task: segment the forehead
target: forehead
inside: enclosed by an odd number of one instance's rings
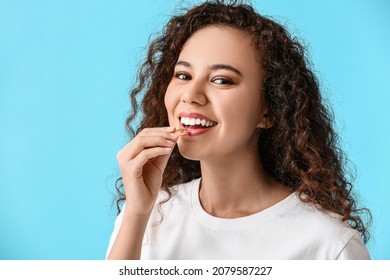
[[[200,62],[212,64],[215,63],[227,63],[236,65],[237,67],[241,66],[246,67],[252,66],[256,68],[260,66],[260,54],[255,48],[249,35],[242,31],[231,27],[223,26],[207,26],[195,32],[187,41],[184,45],[182,50],[179,56],[179,60],[195,60]]]

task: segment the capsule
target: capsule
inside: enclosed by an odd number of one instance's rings
[[[185,128],[180,128],[182,129],[178,129],[174,131],[174,133],[180,136],[186,135],[187,133],[187,129]]]

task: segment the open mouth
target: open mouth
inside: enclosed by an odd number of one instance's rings
[[[216,125],[217,123],[213,121],[200,118],[195,118],[181,117],[180,119],[180,123],[182,124],[184,128],[195,129],[206,128],[210,128]]]

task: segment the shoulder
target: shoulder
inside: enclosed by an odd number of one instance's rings
[[[314,249],[325,258],[328,259],[336,259],[347,255],[346,251],[351,252],[351,258],[361,258],[358,256],[368,256],[368,253],[357,231],[350,227],[348,223],[343,221],[341,216],[332,212],[325,211],[318,208],[313,205],[303,202],[297,197],[297,202],[290,210],[288,214],[290,222],[290,227],[298,229],[297,231],[302,239],[307,241],[307,244]]]
[[[327,239],[332,239],[337,238],[348,239],[356,232],[345,222],[343,222],[341,216],[332,212],[326,211],[319,208],[311,204],[303,202],[297,197],[297,203],[290,210],[290,215],[292,220],[298,225],[302,225],[308,234],[312,233],[316,233],[316,235]]]

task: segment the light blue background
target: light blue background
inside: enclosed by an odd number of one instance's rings
[[[119,174],[115,154],[128,140],[124,130],[124,121],[129,110],[128,91],[133,80],[136,67],[142,57],[150,34],[160,29],[181,1],[144,0],[140,1],[91,1],[54,1],[0,0],[0,259],[103,259],[115,217],[115,209],[112,205],[115,181]],[[386,0],[341,1],[281,0],[261,0],[253,2],[259,11],[287,24],[291,32],[305,39],[308,44],[317,73],[336,111],[338,128],[343,138],[343,144],[356,168],[357,173],[356,186],[362,200],[374,213],[373,238],[368,245],[373,259],[390,259],[390,192],[388,175],[390,171],[390,119],[389,115],[390,93],[389,79],[390,55],[390,2]]]

